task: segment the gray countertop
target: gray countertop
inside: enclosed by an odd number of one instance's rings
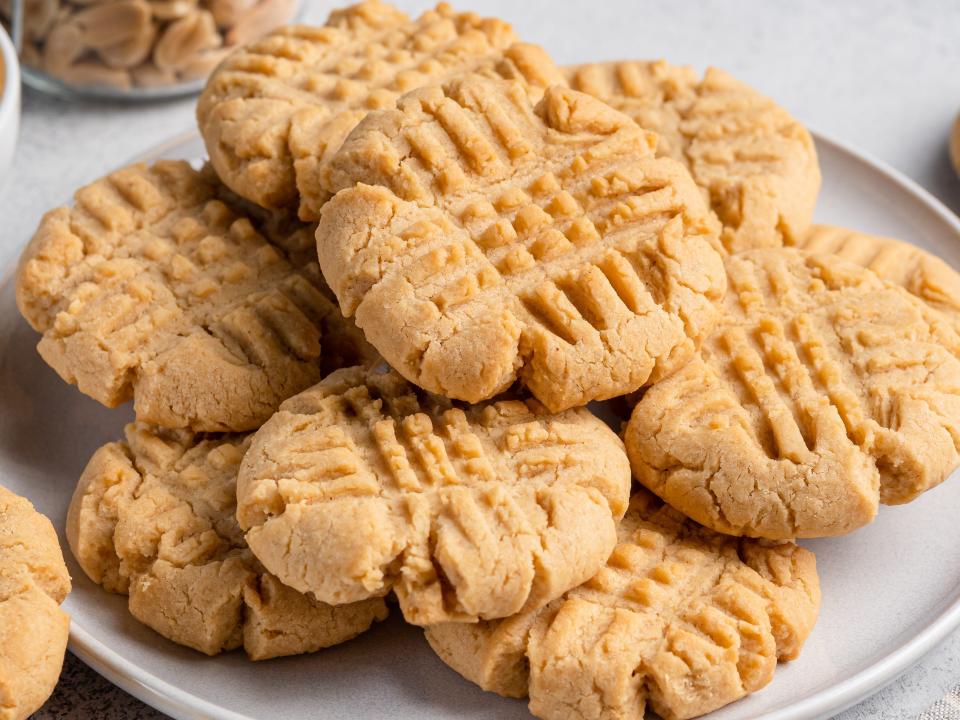
[[[523,37],[546,46],[561,63],[636,57],[664,57],[674,62],[721,66],[771,95],[811,126],[862,149],[907,174],[956,211],[960,211],[960,186],[947,161],[946,137],[954,115],[960,108],[960,4],[955,0],[875,0],[871,3],[816,0],[794,3],[759,0],[707,0],[683,3],[641,3],[625,0],[587,3],[539,0],[463,0],[457,4],[510,19]],[[14,259],[44,211],[68,198],[74,189],[193,124],[191,100],[141,105],[69,103],[26,92],[20,141],[12,172],[0,179],[0,267]],[[844,720],[912,718],[960,680],[960,633],[955,634],[879,694],[838,716]],[[107,682],[70,655],[58,689],[36,718],[101,718],[127,720],[164,717]],[[322,20],[330,3],[307,2],[306,19]],[[424,8],[425,2],[399,2],[406,9]]]

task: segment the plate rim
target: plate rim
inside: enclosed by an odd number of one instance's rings
[[[909,669],[960,626],[960,591],[952,602],[930,623],[916,635],[851,677],[822,691],[801,700],[790,707],[772,710],[759,716],[754,720],[818,720],[832,716],[877,693]],[[884,161],[850,143],[807,126],[818,146],[823,144],[867,166],[915,197],[935,213],[960,238],[960,218],[940,200],[914,180]]]
[[[849,678],[815,693],[787,707],[774,709],[757,716],[753,720],[818,720],[834,715],[871,696],[896,679],[960,626],[960,591],[956,597],[920,632]],[[79,659],[109,681],[150,706],[179,720],[256,720],[251,717],[228,709],[169,683],[145,669],[126,660],[72,620],[68,647]],[[931,193],[899,170],[854,145],[807,126],[817,146],[830,146],[832,150],[861,164],[890,181],[931,210],[960,238],[960,218]],[[197,129],[186,129],[134,157],[131,162],[147,160],[200,137]],[[15,256],[0,272],[0,289],[14,281],[19,252],[15,251]]]

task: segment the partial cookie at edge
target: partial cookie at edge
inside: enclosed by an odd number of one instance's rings
[[[731,534],[778,539],[840,535],[871,522],[880,503],[906,503],[944,480],[960,461],[955,439],[960,436],[960,344],[956,331],[938,312],[869,271],[830,255],[813,255],[785,248],[745,252],[728,258],[729,290],[723,319],[693,362],[648,390],[636,406],[623,436],[636,478],[681,511],[710,528]]]
[[[72,587],[54,529],[49,520],[34,509],[28,501],[0,486],[0,720],[23,720],[39,709],[52,692],[58,681],[68,640],[70,617],[59,607]]]
[[[816,225],[795,244],[806,252],[834,254],[846,260],[871,270],[881,278],[900,286],[932,307],[949,316],[960,330],[960,274],[942,259],[908,242],[831,225]]]
[[[137,619],[169,639],[212,656],[242,646],[253,660],[310,652],[352,639],[388,614],[382,597],[335,608],[288,588],[264,570],[247,548],[235,517],[237,472],[251,435],[199,435],[132,424],[126,428],[126,441],[106,444],[95,452],[80,479],[69,509],[67,531],[73,553],[88,576],[109,591],[129,595],[129,610]]]

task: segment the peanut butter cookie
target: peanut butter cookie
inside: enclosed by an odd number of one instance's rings
[[[958,335],[937,311],[869,271],[831,255],[808,254],[791,248],[743,252],[726,260],[729,288],[724,317],[692,363],[647,391],[634,410],[624,436],[636,478],[672,505],[702,524],[725,533],[777,539],[837,535],[851,531],[873,520],[879,503],[906,503],[941,482],[959,464],[956,438],[960,437],[960,369]]]
[[[34,509],[31,503],[0,486],[0,720],[23,720],[40,708],[52,692],[58,681],[67,645],[70,619],[60,606],[71,589],[70,580],[54,529],[49,520]]]
[[[584,408],[551,415],[533,401],[508,400],[461,408],[442,398],[422,396],[394,372],[354,368],[336,371],[314,387],[288,400],[254,437],[239,474],[237,517],[247,542],[267,570],[291,587],[337,605],[395,592],[407,621],[420,625],[501,617],[543,605],[592,576],[603,564],[615,544],[616,522],[626,510],[630,487],[629,465],[619,438]]]
[[[641,489],[635,494],[618,531],[618,543],[605,567],[593,578],[542,609],[504,619],[473,624],[446,623],[428,628],[425,636],[445,663],[484,689],[515,698],[529,695],[531,713],[549,720],[616,718],[642,720],[647,705],[666,720],[680,720],[708,713],[764,687],[771,681],[778,661],[796,659],[816,620],[821,598],[814,554],[791,543],[780,544],[722,536],[694,523]]]
[[[17,279],[17,303],[23,315],[43,336],[37,350],[62,378],[105,405],[113,407],[133,397],[137,419],[167,427],[210,431],[254,429],[269,417],[281,401],[318,381],[323,369],[366,360],[372,352],[352,325],[344,320],[322,281],[310,240],[314,228],[282,217],[250,214],[230,196],[209,169],[197,171],[184,162],[161,162],[149,167],[137,165],[122,169],[77,191],[74,207],[61,207],[47,214],[22,256]],[[322,350],[328,345],[334,350],[326,363]]]
[[[687,165],[696,183],[708,194],[711,205],[723,223],[722,242],[730,252],[757,247],[787,245],[803,237],[809,227],[821,179],[814,143],[807,129],[776,103],[718,68],[709,68],[701,79],[691,67],[674,66],[662,61],[634,61],[590,64],[565,69],[571,87],[595,95],[659,135],[658,154],[674,158]]]
[[[535,96],[549,83],[562,81],[562,74],[539,47],[516,43],[516,37],[508,23],[470,13],[457,13],[444,3],[414,20],[385,2],[367,1],[333,12],[324,27],[295,26],[284,28],[234,53],[212,74],[197,106],[197,118],[212,162],[222,180],[239,194],[269,209],[298,205],[301,218],[317,220],[322,203],[331,195],[327,164],[351,129],[372,109],[393,106],[398,96],[417,87],[444,81],[468,71],[523,80]]]
[[[126,427],[126,441],[105,444],[92,457],[78,483],[68,514],[68,541],[85,574],[109,591],[129,595],[129,611],[139,620],[166,638],[212,656],[242,646],[253,660],[315,651],[350,639],[386,617],[387,609],[381,597],[333,607],[286,587],[260,566],[247,547],[235,518],[237,473],[251,435],[195,435],[187,431],[162,430],[132,423]]]
[[[960,326],[960,274],[940,258],[909,243],[891,238],[873,235],[832,225],[815,225],[796,245],[809,252],[835,254],[848,261],[869,269],[883,279],[903,287],[909,292],[943,313]]]
[[[519,378],[552,412],[628,393],[684,364],[713,326],[726,285],[717,242],[718,225],[682,163],[653,155],[657,138],[594,97],[552,85],[535,107],[520,84],[470,76],[445,85],[420,89],[401,98],[396,109],[373,112],[353,132],[330,163],[331,175],[341,192],[325,206],[317,233],[320,265],[346,316],[354,317],[368,340],[400,374],[429,391],[472,402],[490,398]]]

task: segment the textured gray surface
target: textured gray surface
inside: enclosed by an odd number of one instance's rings
[[[946,696],[926,710],[918,718],[918,720],[960,720],[960,685],[955,690]]]
[[[960,212],[960,183],[949,170],[945,139],[953,116],[960,107],[960,4],[953,0],[877,0],[871,2],[816,0],[790,4],[748,0],[705,0],[695,3],[641,3],[625,0],[588,3],[556,0],[464,0],[456,4],[509,18],[526,38],[544,44],[561,63],[635,57],[665,57],[671,61],[723,67],[769,93],[811,126],[856,146],[896,167]],[[72,190],[192,124],[192,105],[187,101],[148,105],[71,104],[26,93],[20,145],[12,171],[0,179],[0,268],[14,258],[45,210],[68,198]],[[960,680],[960,634],[955,634],[882,692],[839,716],[843,720],[890,720],[915,717]],[[37,718],[116,718],[121,720],[164,717],[112,686],[69,655],[59,688]],[[321,19],[331,3],[307,1],[307,18]],[[399,2],[408,10],[425,6],[425,2]]]
[[[34,720],[58,720],[68,718],[86,718],[100,720],[163,720],[167,716],[147,706],[110,683],[85,665],[69,652],[66,657],[59,685],[45,705],[33,716]]]

